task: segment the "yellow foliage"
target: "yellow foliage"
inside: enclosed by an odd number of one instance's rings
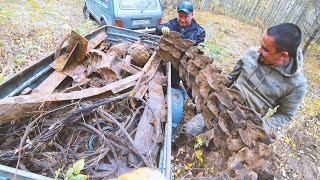
[[[284,143],[288,144],[292,141],[291,140],[288,136],[284,136],[283,139]]]
[[[305,97],[305,98],[304,102],[308,102],[307,103],[305,107],[308,115],[312,116],[317,115],[319,115],[320,113],[320,99],[310,96],[309,96]]]
[[[18,56],[17,54],[15,61],[14,62],[19,65],[23,64],[25,61],[25,57],[23,55],[19,54]]]
[[[201,150],[197,150],[195,153],[196,158],[199,160],[199,166],[202,167],[204,162],[202,154],[202,151]]]
[[[292,158],[296,158],[298,156],[294,155],[296,154],[290,153],[289,152],[288,157]]]
[[[265,1],[261,2],[261,3],[260,7],[264,9],[266,9],[268,7],[269,3],[268,1]]]
[[[196,136],[195,139],[195,146],[194,144],[195,148],[201,148],[204,144],[205,146],[205,141],[201,139],[201,137],[200,136]]]
[[[0,74],[0,82],[7,78],[7,77],[2,74]]]
[[[192,168],[193,164],[191,163],[186,163],[184,167],[186,171],[187,169],[187,171]]]

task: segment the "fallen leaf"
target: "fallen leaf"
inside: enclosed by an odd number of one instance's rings
[[[186,163],[184,167],[186,171],[187,170],[188,171],[191,167],[192,169],[193,164],[191,163]]]
[[[291,140],[288,136],[284,136],[283,139],[284,143],[289,144]]]
[[[199,166],[202,166],[204,161],[202,155],[202,151],[201,150],[197,150],[195,153],[196,157],[199,161]]]

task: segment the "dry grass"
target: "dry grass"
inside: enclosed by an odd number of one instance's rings
[[[68,1],[66,0],[50,0],[42,1],[38,0],[18,1],[13,2],[9,0],[0,0],[0,81],[15,73],[25,67],[53,52],[59,39],[72,30],[75,30],[81,34],[85,34],[98,27],[98,24],[91,21],[86,21],[82,13],[83,1],[79,0]]]

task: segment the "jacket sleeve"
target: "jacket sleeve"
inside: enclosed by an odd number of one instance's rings
[[[227,80],[229,81],[227,85],[231,85],[237,80],[241,73],[244,63],[248,57],[253,58],[255,58],[254,59],[258,57],[257,54],[256,49],[253,47],[252,47],[247,50],[246,51],[239,59],[234,66],[232,71],[227,74]]]
[[[172,23],[173,20],[172,20],[168,21],[168,22],[157,25],[156,28],[155,33],[160,36],[162,35],[162,30],[161,32],[162,27],[170,27],[168,28],[172,31],[174,31],[174,27]]]
[[[204,43],[205,39],[205,31],[202,29],[200,29],[200,32],[196,41],[196,45],[198,45],[200,43]]]
[[[239,59],[233,68],[233,70],[227,74],[228,86],[230,86],[236,81],[240,74],[242,69],[243,63],[242,59]]]
[[[156,26],[156,28],[155,33],[160,36],[162,35],[162,33],[161,28],[165,26],[164,24],[160,24]]]
[[[306,91],[306,84],[302,85],[302,86],[294,88],[288,95],[284,97],[279,100],[279,108],[278,108],[276,113],[274,113],[271,117],[267,118],[263,118],[264,129],[265,128],[270,131],[272,129],[283,126],[285,124],[290,121],[296,112],[299,107],[302,100]]]

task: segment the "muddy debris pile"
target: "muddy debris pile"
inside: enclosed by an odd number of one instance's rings
[[[254,111],[244,106],[245,99],[241,96],[239,92],[229,88],[229,83],[225,76],[209,57],[199,54],[196,47],[191,47],[185,52],[175,42],[175,37],[170,36],[161,39],[159,46],[162,54],[166,54],[166,60],[171,61],[173,65],[179,72],[179,74],[187,88],[188,93],[195,103],[195,108],[190,110],[203,114],[207,131],[195,138],[183,138],[183,136],[178,136],[175,140],[178,144],[182,142],[187,145],[178,147],[174,152],[172,161],[174,174],[177,179],[181,178],[204,179],[272,179],[278,169],[279,158],[270,145],[274,140],[262,127],[261,117]]]
[[[67,171],[78,159],[85,159],[85,164],[82,174],[88,174],[92,179],[109,178],[114,177],[142,166],[157,167],[160,146],[164,142],[163,124],[166,120],[167,114],[164,89],[167,85],[167,78],[164,74],[164,65],[170,61],[173,67],[178,70],[190,96],[196,104],[192,110],[203,114],[207,131],[195,138],[174,141],[186,142],[184,146],[173,149],[172,169],[176,178],[207,179],[268,179],[273,178],[278,167],[278,157],[270,145],[274,140],[264,130],[261,126],[261,118],[256,112],[244,106],[244,98],[236,91],[229,88],[229,83],[220,69],[214,65],[213,60],[198,52],[197,48],[192,46],[194,42],[182,39],[179,33],[173,32],[168,36],[162,37],[157,47],[150,46],[139,42],[121,42],[115,43],[106,40],[107,35],[104,31],[88,41],[74,31],[59,43],[61,47],[65,40],[70,39],[66,49],[57,48],[55,59],[51,66],[55,70],[36,89],[28,88],[23,91],[21,95],[0,100],[0,163],[50,177],[55,177],[55,171],[61,168],[60,178],[64,178]]]
[[[73,31],[59,43],[61,47],[63,42],[68,40],[68,45],[65,50],[59,47],[56,52],[54,62],[50,65],[54,70],[51,75],[35,89],[29,88],[25,89],[21,95],[7,98],[0,100],[0,164],[6,165],[50,177],[56,177],[56,170],[61,169],[59,178],[64,178],[67,171],[77,160],[84,159],[85,165],[82,174],[88,174],[90,178],[95,179],[116,177],[137,167],[157,167],[157,158],[163,139],[162,124],[166,121],[167,115],[164,92],[167,80],[162,71],[159,69],[161,58],[152,46],[139,41],[131,42],[115,42],[106,40],[107,34],[102,32],[89,41]]]

